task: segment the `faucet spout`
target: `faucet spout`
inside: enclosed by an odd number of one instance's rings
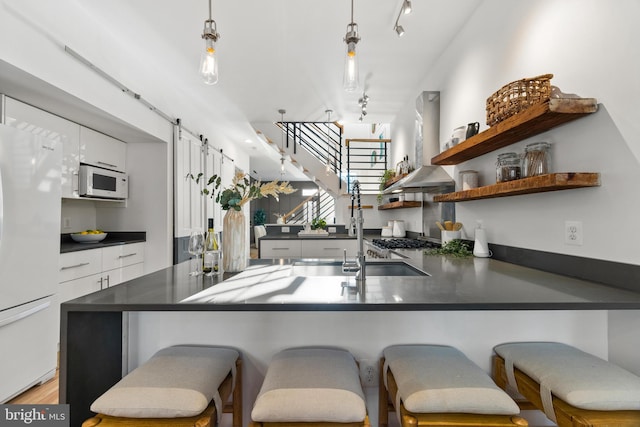
[[[364,219],[362,215],[362,205],[360,202],[360,181],[356,180],[353,184],[351,191],[351,205],[353,210],[353,203],[356,199],[358,208],[355,221],[356,231],[356,238],[358,242],[358,251],[355,262],[347,262],[346,250],[345,253],[345,258],[342,264],[342,270],[348,269],[348,271],[357,271],[356,276],[356,285],[358,292],[361,296],[364,296],[367,288],[365,287],[367,278],[366,270],[367,268],[366,259],[364,255]]]

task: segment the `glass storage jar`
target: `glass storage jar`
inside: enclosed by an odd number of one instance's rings
[[[496,183],[504,182],[519,179],[521,178],[521,156],[514,152],[506,152],[498,155],[496,166]]]
[[[551,146],[548,142],[537,142],[526,145],[525,150],[523,166],[524,166],[524,176],[529,177],[547,174],[550,172],[550,155],[549,151]]]

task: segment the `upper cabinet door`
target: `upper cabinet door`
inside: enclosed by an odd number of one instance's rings
[[[63,142],[63,155],[61,175],[61,197],[66,198],[78,198],[79,143],[80,133],[80,125],[9,97],[3,96],[3,124]]]
[[[122,172],[126,172],[126,145],[124,142],[82,126],[80,128],[80,163],[88,164],[99,167],[118,171]]]

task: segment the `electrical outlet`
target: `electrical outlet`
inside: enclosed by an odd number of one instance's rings
[[[70,229],[71,227],[71,219],[68,217],[63,217],[63,228],[66,229]]]
[[[284,233],[290,233],[290,227],[286,226],[288,227],[281,227],[281,232]]]
[[[583,230],[581,221],[565,221],[565,243],[569,245],[574,245],[581,246],[583,243]]]
[[[337,228],[335,227],[328,227],[328,232],[331,233],[335,233],[337,232]]]
[[[363,387],[376,387],[378,384],[378,371],[375,363],[370,360],[359,360],[359,366],[361,382]]]

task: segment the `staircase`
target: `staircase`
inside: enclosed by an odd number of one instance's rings
[[[362,194],[378,194],[380,178],[389,166],[389,139],[356,138],[344,139],[344,127],[336,122],[297,122],[283,121],[272,124],[254,124],[254,126],[264,126],[265,133],[258,131],[271,146],[296,165],[313,181],[320,187],[322,195],[317,203],[311,199],[307,202],[315,205],[301,204],[300,211],[291,215],[290,221],[298,222],[299,217],[307,218],[308,212],[312,212],[321,217],[327,217],[322,212],[331,212],[335,213],[335,198],[348,193],[354,180],[360,180]],[[333,206],[329,208],[328,197],[334,199]]]
[[[283,216],[283,218],[287,224],[302,224],[311,223],[312,220],[316,218],[324,218],[328,224],[335,223],[336,216],[335,207],[335,200],[333,196],[321,189],[314,195],[310,196],[289,212]]]

